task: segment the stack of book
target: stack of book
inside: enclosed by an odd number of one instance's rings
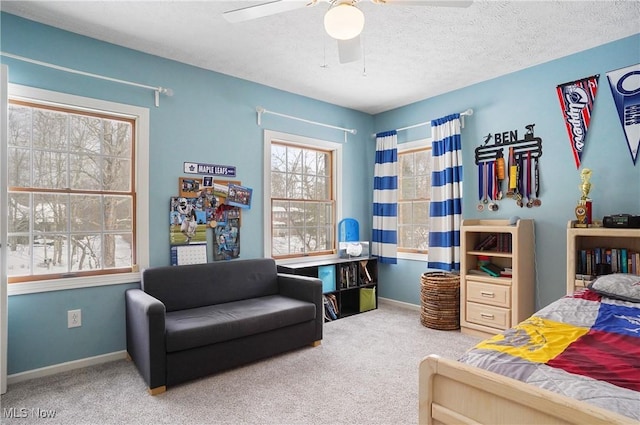
[[[480,269],[485,272],[491,276],[496,277],[500,277],[503,270],[503,268],[492,263],[489,262],[484,264],[480,265]]]
[[[508,267],[506,268],[505,268],[500,272],[500,276],[503,277],[507,277],[511,278],[512,276],[512,268]]]
[[[484,237],[474,248],[474,250],[479,251],[487,251],[508,252],[512,252],[512,241],[510,233],[491,233]]]

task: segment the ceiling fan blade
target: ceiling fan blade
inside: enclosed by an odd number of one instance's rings
[[[353,62],[358,61],[361,57],[361,44],[360,35],[348,40],[337,40],[338,47],[339,61],[341,64]]]
[[[413,6],[423,6],[446,7],[460,7],[465,8],[470,6],[473,4],[473,0],[405,0],[372,0],[374,3],[388,5]]]
[[[268,2],[229,11],[223,13],[223,16],[228,22],[233,23],[242,22],[293,10],[315,5],[316,1],[311,0],[275,0]]]

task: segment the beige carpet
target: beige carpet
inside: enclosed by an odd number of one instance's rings
[[[282,424],[417,424],[418,363],[425,356],[432,353],[455,359],[477,342],[477,338],[462,335],[456,331],[437,331],[420,325],[420,311],[384,303],[376,310],[328,323],[324,327],[324,339],[319,347],[308,347],[212,376],[171,388],[166,393],[153,397],[148,395],[144,384],[133,364],[124,360],[63,373],[57,375],[10,385],[2,400],[2,424]],[[52,418],[37,418],[50,412],[56,415]]]

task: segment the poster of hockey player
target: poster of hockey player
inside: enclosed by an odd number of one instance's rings
[[[206,243],[207,215],[198,198],[172,197],[170,204],[170,244],[174,245]]]

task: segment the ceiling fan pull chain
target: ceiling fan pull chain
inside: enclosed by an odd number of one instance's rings
[[[323,41],[323,63],[321,66],[321,68],[328,68],[328,66],[326,60],[326,43],[327,42]]]
[[[363,61],[363,76],[365,77],[367,76],[366,71],[366,58],[364,44],[364,37],[361,36],[361,45]]]

